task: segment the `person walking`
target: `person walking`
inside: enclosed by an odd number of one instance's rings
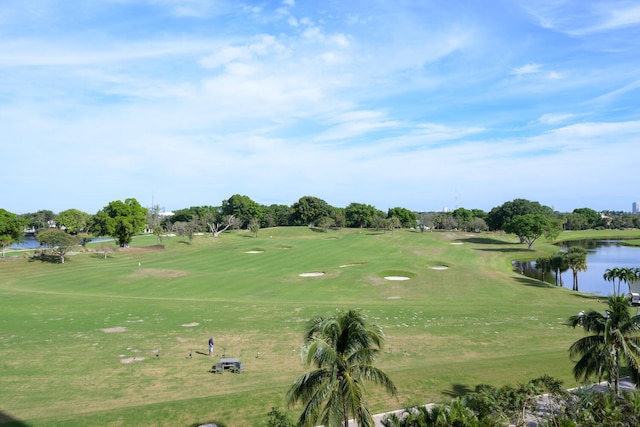
[[[208,344],[209,346],[209,356],[211,356],[213,355],[214,347],[214,337],[210,337]]]

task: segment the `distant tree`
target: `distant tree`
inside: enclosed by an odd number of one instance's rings
[[[452,217],[457,221],[458,227],[464,231],[468,231],[471,227],[471,222],[473,218],[471,211],[464,208],[456,208],[452,213]]]
[[[56,228],[46,228],[48,229],[43,229],[36,233],[35,238],[40,244],[50,249],[52,253],[57,254],[60,258],[60,262],[64,265],[65,259],[65,255],[75,246],[79,244],[78,239],[74,236],[69,234],[63,230]]]
[[[40,210],[34,213],[29,213],[18,215],[26,224],[26,226],[34,230],[38,230],[43,228],[47,228],[53,225],[56,218],[56,216],[54,212],[50,210]]]
[[[362,203],[358,203],[352,202],[344,209],[344,213],[347,227],[358,228],[372,227],[373,219],[377,212],[377,210],[374,206]]]
[[[388,209],[387,218],[396,217],[400,222],[400,226],[408,228],[415,227],[417,224],[417,214],[405,208],[397,207]]]
[[[291,209],[289,206],[281,204],[274,204],[262,207],[264,214],[262,219],[261,226],[266,227],[285,226],[290,225],[290,221]]]
[[[312,370],[297,379],[287,393],[286,400],[290,407],[299,402],[303,403],[304,409],[298,420],[298,426],[312,426],[320,423],[326,426],[348,426],[350,416],[354,417],[358,426],[368,426],[373,427],[374,423],[365,395],[365,382],[369,381],[384,387],[389,394],[397,397],[397,390],[391,379],[382,371],[373,365],[385,342],[385,334],[379,326],[371,324],[362,313],[356,310],[348,310],[327,318],[318,318],[310,321],[305,334],[303,356],[307,366],[313,366]]]
[[[291,218],[294,224],[299,225],[312,225],[320,218],[324,216],[330,216],[331,212],[331,207],[324,200],[311,196],[304,196],[291,206]]]
[[[69,209],[59,212],[59,213],[56,219],[56,223],[58,227],[63,228],[70,234],[76,234],[86,230],[88,222],[90,215],[84,212],[77,209]]]
[[[95,214],[90,225],[90,230],[94,235],[101,236],[110,236],[117,240],[119,247],[125,247],[130,243],[134,235],[144,230],[148,210],[140,205],[135,198],[129,198],[124,201],[113,201]]]
[[[583,247],[574,246],[569,249],[564,255],[565,260],[568,267],[572,270],[573,276],[573,291],[579,291],[578,280],[578,272],[587,270],[587,252]]]
[[[254,238],[258,238],[258,233],[260,229],[260,222],[261,221],[256,218],[252,218],[249,222],[248,226],[250,231],[251,231],[254,236]]]
[[[339,228],[344,228],[346,225],[346,220],[345,209],[343,208],[335,208],[334,211],[334,216],[335,226]]]
[[[387,226],[392,233],[393,235],[394,230],[401,227],[401,220],[397,217],[393,216],[388,218],[387,219]]]
[[[318,227],[322,228],[326,232],[328,232],[329,228],[335,225],[335,220],[332,218],[328,216],[323,216],[317,220],[317,223]]]
[[[5,249],[15,243],[24,239],[24,230],[25,222],[16,215],[4,209],[0,208],[0,245],[2,249],[2,258],[5,259]]]
[[[508,233],[512,231],[505,230],[505,225],[509,223],[514,217],[529,214],[540,214],[549,218],[553,218],[553,209],[547,206],[543,206],[539,202],[531,201],[524,199],[515,199],[512,201],[503,203],[501,206],[493,208],[487,215],[486,221],[490,230],[502,230]],[[522,244],[525,241],[523,236],[519,236]]]
[[[147,227],[149,227],[158,240],[158,244],[162,242],[162,236],[164,232],[162,225],[162,216],[160,215],[162,208],[158,205],[154,205],[150,208],[149,208],[146,221]]]
[[[223,200],[221,207],[221,215],[232,215],[237,219],[241,221],[240,228],[241,228],[248,224],[251,219],[254,218],[261,220],[264,214],[263,208],[256,202],[247,196],[236,194],[230,197],[229,199]]]
[[[382,213],[376,213],[373,218],[372,221],[371,225],[376,231],[385,230],[387,227],[388,223],[387,219],[383,217]]]
[[[488,230],[488,227],[484,219],[479,217],[473,217],[471,220],[471,227],[473,231],[477,233],[480,232]]]
[[[503,230],[508,233],[512,233],[518,235],[522,243],[527,243],[529,251],[530,250],[534,242],[540,237],[545,234],[550,235],[557,235],[559,226],[556,222],[545,215],[541,214],[527,214],[523,215],[518,215],[510,218],[508,222],[503,225]]]
[[[208,227],[214,238],[216,238],[223,232],[230,228],[233,229],[239,228],[241,224],[241,220],[237,219],[232,215],[226,215],[218,221],[218,217],[210,217],[206,219],[206,223]]]
[[[584,207],[586,208],[578,208],[573,210],[573,214],[583,217],[587,228],[589,229],[594,228],[600,223],[601,219],[601,215],[596,211],[592,209]]]
[[[421,232],[435,228],[434,227],[434,221],[435,215],[436,214],[423,212],[418,215],[418,226]]]
[[[636,268],[624,267],[614,267],[614,268],[605,270],[603,278],[608,281],[612,281],[614,285],[614,295],[621,295],[620,287],[622,282],[625,282],[628,286],[629,293],[631,293],[631,284],[634,283],[640,279],[639,275],[640,269]],[[616,278],[618,281],[617,291],[616,293],[615,282]]]

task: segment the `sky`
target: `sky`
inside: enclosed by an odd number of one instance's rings
[[[565,213],[577,208],[630,211],[632,203],[640,200],[640,4],[635,0],[272,0],[3,0],[0,30],[0,207],[17,214],[46,209],[56,212],[73,208],[93,214],[112,201],[135,198],[145,207],[156,205],[167,211],[196,206],[217,206],[236,193],[260,203],[291,205],[304,196],[315,196],[338,208],[356,201],[384,210],[399,206],[419,212],[460,208],[488,210],[519,197],[538,202]]]

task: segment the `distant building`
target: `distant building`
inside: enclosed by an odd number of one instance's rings
[[[640,213],[640,202],[633,202],[632,205],[632,213]]]

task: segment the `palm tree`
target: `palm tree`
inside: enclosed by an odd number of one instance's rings
[[[547,257],[539,257],[535,262],[535,269],[541,272],[542,276],[542,281],[544,282],[546,278],[546,273],[550,272],[552,270],[551,265],[550,259]]]
[[[606,269],[604,274],[603,275],[603,279],[607,281],[611,281],[613,285],[613,295],[619,295],[620,293],[620,280],[618,283],[618,287],[616,292],[615,280],[620,278],[620,268],[616,267],[610,269]]]
[[[368,322],[363,314],[357,310],[348,310],[327,318],[314,319],[309,323],[305,336],[303,355],[307,366],[314,365],[314,369],[298,378],[287,392],[287,403],[290,407],[301,401],[305,406],[297,424],[299,426],[310,426],[319,421],[327,427],[342,426],[346,427],[350,416],[354,417],[358,426],[373,426],[374,422],[365,397],[364,381],[370,381],[383,386],[392,396],[397,396],[397,390],[390,378],[373,364],[384,344],[385,336],[381,328]]]
[[[573,291],[579,291],[578,280],[578,271],[587,271],[587,265],[586,260],[587,256],[587,252],[584,248],[580,247],[571,247],[564,255],[564,257],[568,266],[572,271],[573,275]]]
[[[620,268],[620,274],[619,279],[624,282],[628,285],[629,293],[630,295],[631,291],[631,284],[635,282],[637,280],[636,271],[637,269],[626,267],[622,268]]]
[[[568,269],[567,263],[565,258],[561,252],[557,252],[559,253],[554,254],[549,258],[549,262],[551,270],[555,272],[556,286],[563,286],[562,277],[562,273]]]
[[[616,295],[608,297],[608,310],[603,314],[593,310],[570,317],[567,324],[573,327],[582,326],[585,332],[591,334],[580,339],[571,345],[569,351],[571,359],[578,357],[573,369],[573,373],[576,380],[582,379],[587,380],[594,374],[600,382],[605,377],[616,393],[619,393],[620,366],[624,364],[637,373],[640,369],[640,316],[630,316],[628,308],[628,302],[624,296]]]

